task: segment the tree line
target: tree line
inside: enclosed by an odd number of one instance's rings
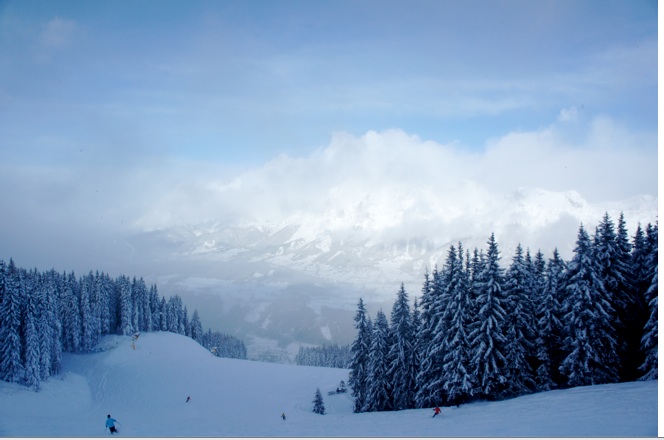
[[[188,336],[198,342],[218,356],[247,358],[243,342],[231,336],[209,331],[204,333],[197,309],[190,315],[179,294],[168,299],[158,294],[156,285],[147,286],[144,280],[121,275],[114,279],[107,274],[97,272],[78,277],[73,273],[59,273],[54,270],[43,272],[18,268],[11,258],[8,264],[0,259],[0,379],[9,382],[20,383],[40,391],[41,383],[60,372],[63,352],[89,352],[94,350],[103,335],[117,334],[129,336],[139,332],[167,331]]]
[[[351,346],[350,384],[356,412],[380,411],[455,405],[478,400],[500,400],[540,391],[625,381],[657,379],[657,226],[638,227],[631,242],[621,213],[617,227],[606,213],[591,237],[581,224],[571,261],[562,260],[556,248],[547,262],[540,251],[533,257],[518,244],[508,268],[500,266],[500,253],[494,234],[489,237],[487,250],[464,251],[462,243],[450,247],[442,268],[425,273],[421,295],[411,305],[402,283],[388,319],[381,309],[372,321],[360,297],[355,318],[356,337]]]
[[[209,330],[199,338],[194,338],[204,347],[210,351],[214,355],[218,357],[241,359],[247,359],[247,350],[243,341],[231,335],[208,329]]]
[[[314,366],[323,367],[340,368],[344,369],[349,368],[351,359],[350,346],[348,345],[327,344],[322,346],[306,347],[300,346],[297,354],[295,360],[296,365]]]

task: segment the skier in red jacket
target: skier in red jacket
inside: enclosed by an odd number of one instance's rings
[[[433,416],[432,417],[432,418],[441,413],[441,412],[440,408],[436,406],[433,410],[434,412]]]

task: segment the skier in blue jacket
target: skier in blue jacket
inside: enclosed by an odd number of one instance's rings
[[[111,433],[112,434],[118,432],[116,428],[115,429],[115,424],[117,421],[116,419],[112,418],[110,414],[107,417],[106,423],[106,427],[108,427]]]

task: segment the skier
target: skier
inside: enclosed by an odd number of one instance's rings
[[[441,412],[440,408],[436,406],[433,410],[434,412],[433,416],[432,417],[432,418],[441,413]]]
[[[190,396],[188,396],[186,400],[186,402],[187,404],[190,400]]]
[[[286,420],[286,416],[285,413],[282,413],[281,417],[284,421]]]
[[[115,423],[117,423],[117,420],[113,418],[112,419],[110,414],[107,416],[106,427],[109,428],[111,434],[118,432],[116,428],[115,427]]]

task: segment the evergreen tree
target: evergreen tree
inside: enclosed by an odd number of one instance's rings
[[[132,301],[132,290],[130,280],[125,276],[121,274],[116,281],[116,285],[119,308],[119,318],[118,322],[119,326],[118,332],[126,336],[133,335],[136,330],[133,326],[133,313],[134,309]]]
[[[20,293],[19,272],[11,258],[7,267],[0,259],[0,294],[2,294],[0,305],[0,374],[2,374],[2,379],[8,382],[20,382],[23,366],[21,360],[21,337],[20,333],[21,321],[21,304],[22,300]]]
[[[470,364],[470,344],[468,338],[468,330],[471,322],[472,304],[470,296],[470,282],[468,273],[464,268],[462,244],[458,244],[458,257],[450,262],[454,265],[452,269],[450,302],[447,309],[449,328],[445,336],[444,343],[446,347],[442,368],[441,384],[449,404],[456,405],[469,401],[473,394],[474,386],[474,379],[469,370]]]
[[[421,360],[422,352],[422,342],[418,335],[421,324],[421,316],[419,303],[417,298],[415,298],[413,304],[412,322],[413,336],[413,357],[414,379],[413,402],[414,407],[418,407],[417,398],[418,383],[417,378],[421,370],[422,358]]]
[[[98,344],[102,334],[102,309],[107,307],[103,297],[101,276],[98,271],[94,275],[90,272],[91,285],[92,287],[90,297],[92,319],[91,338],[91,346],[95,346]]]
[[[506,341],[504,354],[506,361],[506,387],[504,394],[507,398],[525,394],[534,390],[534,379],[532,370],[528,360],[534,349],[534,331],[533,320],[534,314],[532,300],[532,292],[534,285],[531,269],[523,255],[523,250],[520,244],[516,248],[512,262],[505,276],[505,308],[507,312],[505,322],[505,333]]]
[[[646,356],[644,363],[640,367],[641,371],[646,373],[639,380],[658,380],[658,319],[657,315],[658,311],[658,296],[656,295],[657,287],[657,271],[653,279],[652,290],[647,291],[653,296],[649,304],[651,312],[650,317],[644,329],[645,333],[642,339],[642,346]]]
[[[188,310],[186,305],[184,305],[184,307],[182,315],[182,324],[181,329],[182,333],[180,333],[189,337],[191,336],[191,330],[189,321],[188,316]]]
[[[52,341],[50,344],[50,364],[49,371],[51,375],[57,374],[60,370],[62,359],[62,351],[63,351],[61,338],[62,334],[62,324],[60,320],[59,309],[59,297],[58,286],[60,285],[59,280],[60,275],[54,270],[51,270],[44,275],[44,287],[45,291],[44,298],[47,310],[47,319],[50,325],[50,336]]]
[[[423,297],[423,303],[428,307],[422,311],[422,327],[417,335],[422,342],[423,351],[420,356],[422,360],[420,370],[416,378],[416,393],[415,398],[417,407],[426,407],[443,404],[445,397],[441,384],[442,366],[445,351],[444,340],[446,332],[446,323],[444,319],[444,313],[449,296],[445,292],[445,269],[442,273],[435,269],[432,275],[428,297]]]
[[[351,394],[354,399],[354,412],[361,412],[366,402],[366,398],[369,358],[369,351],[371,340],[371,333],[370,326],[367,319],[365,305],[360,297],[356,314],[354,319],[357,335],[351,346],[351,351],[352,357],[348,382],[351,389]]]
[[[80,349],[83,351],[90,351],[93,345],[94,319],[90,295],[93,287],[92,284],[92,272],[90,275],[82,278],[79,283],[80,287],[79,308],[80,312],[81,332],[81,336]]]
[[[60,309],[59,313],[62,324],[62,338],[63,350],[67,352],[76,352],[80,350],[81,344],[81,321],[79,295],[78,292],[80,290],[74,273],[67,274],[63,274],[60,280],[61,282],[59,287],[60,297]]]
[[[640,224],[638,224],[637,229],[633,238],[633,242],[630,263],[633,276],[633,283],[636,295],[643,295],[648,289],[652,280],[648,278],[648,268],[647,261],[649,253],[649,247],[643,230]]]
[[[555,388],[563,382],[558,369],[562,360],[562,338],[561,307],[560,299],[561,291],[564,287],[564,280],[566,267],[556,247],[553,252],[553,256],[549,261],[544,276],[544,288],[536,305],[537,335],[536,343],[539,365],[537,369],[536,388],[540,391],[547,391]]]
[[[143,312],[142,308],[143,302],[142,297],[146,292],[145,285],[142,279],[137,280],[134,276],[131,283],[131,297],[130,304],[131,316],[130,320],[133,333],[143,330]]]
[[[160,300],[159,305],[160,327],[158,328],[162,331],[168,331],[168,315],[167,313],[168,309],[166,301],[164,297],[163,296]]]
[[[121,324],[120,307],[121,309],[120,298],[120,290],[116,279],[111,278],[107,273],[105,276],[104,288],[109,290],[107,291],[108,299],[108,333],[115,334],[121,333],[120,328]]]
[[[326,414],[325,413],[325,408],[322,395],[320,390],[318,387],[315,394],[315,398],[313,402],[314,403],[313,412],[322,415]]]
[[[191,324],[191,333],[190,337],[194,340],[200,343],[203,333],[202,325],[200,319],[198,311],[195,309],[192,317]]]
[[[392,385],[389,374],[389,356],[391,340],[389,327],[385,314],[379,310],[372,328],[371,339],[370,343],[366,385],[366,397],[361,412],[381,411],[385,411],[394,409],[392,395]]]
[[[34,295],[31,286],[26,286],[24,295],[25,301],[25,308],[23,320],[23,333],[22,337],[23,347],[23,354],[24,376],[25,384],[37,391],[41,390],[40,366],[40,345],[39,336],[37,330],[37,325],[39,318],[36,301],[36,295]]]
[[[157,286],[153,284],[150,288],[149,292],[150,316],[151,317],[150,324],[150,331],[158,331],[162,329],[161,327],[162,317],[161,301],[158,294]],[[202,337],[202,326],[199,335],[199,337]]]
[[[153,321],[152,313],[151,300],[153,297],[151,294],[152,287],[156,290],[156,286],[153,286],[148,290],[144,282],[141,278],[142,284],[142,290],[141,295],[142,307],[141,307],[143,315],[142,316],[142,326],[141,330],[144,331],[149,332],[153,330],[153,326],[152,319]]]
[[[37,311],[39,316],[36,325],[36,331],[39,336],[38,341],[39,348],[38,349],[39,354],[38,363],[38,376],[41,381],[47,380],[51,374],[51,347],[53,343],[51,321],[47,304],[44,275],[35,272],[35,289],[33,293],[35,297]]]
[[[617,357],[616,351],[617,343],[613,326],[613,308],[607,296],[601,276],[601,269],[595,257],[591,240],[581,224],[579,231],[573,258],[568,267],[565,295],[563,302],[563,321],[565,328],[564,350],[567,354],[560,367],[560,372],[567,377],[568,385],[573,386],[591,385],[616,382],[618,378]]]
[[[648,270],[652,280],[649,288],[646,292],[645,298],[648,303],[650,310],[650,316],[644,328],[644,334],[641,341],[645,357],[644,363],[640,366],[640,370],[644,373],[640,380],[658,380],[658,285],[658,249],[656,246],[651,249],[646,262],[650,270]],[[657,228],[653,228],[650,233],[654,238],[656,243],[657,233]]]
[[[471,363],[474,367],[473,375],[478,383],[477,395],[489,399],[498,398],[504,389],[506,381],[504,348],[506,341],[504,333],[506,314],[504,308],[505,299],[504,294],[504,280],[503,270],[499,265],[500,256],[494,234],[492,234],[488,242],[488,248],[483,267],[475,282],[478,309],[471,334],[469,336],[471,343]]]
[[[58,316],[56,282],[53,277],[57,275],[54,270],[45,274],[40,277],[39,307],[42,311],[39,323],[39,332],[41,343],[40,376],[43,380],[47,380],[52,374],[56,374],[59,371],[62,359],[62,351],[60,339],[61,327]]]
[[[428,368],[430,368],[430,364],[427,360],[427,349],[431,341],[430,330],[433,320],[432,311],[432,304],[434,297],[433,286],[433,282],[427,270],[424,275],[425,279],[421,290],[422,294],[420,302],[420,307],[421,311],[419,315],[418,325],[416,329],[416,341],[418,364],[418,370],[416,376],[416,388],[415,403],[416,407],[421,408],[430,406],[427,390],[427,385],[431,379],[428,373]]]
[[[642,362],[643,358],[640,354],[640,340],[643,327],[646,318],[643,314],[641,301],[634,301],[637,297],[634,293],[633,281],[634,277],[631,264],[631,249],[622,213],[619,222],[619,233],[616,233],[615,226],[607,212],[598,226],[595,240],[594,251],[607,297],[614,310],[614,325],[616,333],[622,335],[618,340],[617,352],[623,361],[618,373],[623,380],[634,380],[639,376],[638,367]]]
[[[391,313],[390,327],[391,342],[389,348],[389,378],[392,389],[393,405],[395,410],[409,409],[414,407],[415,384],[416,376],[414,349],[415,333],[412,324],[412,318],[409,303],[408,296],[402,283]]]

